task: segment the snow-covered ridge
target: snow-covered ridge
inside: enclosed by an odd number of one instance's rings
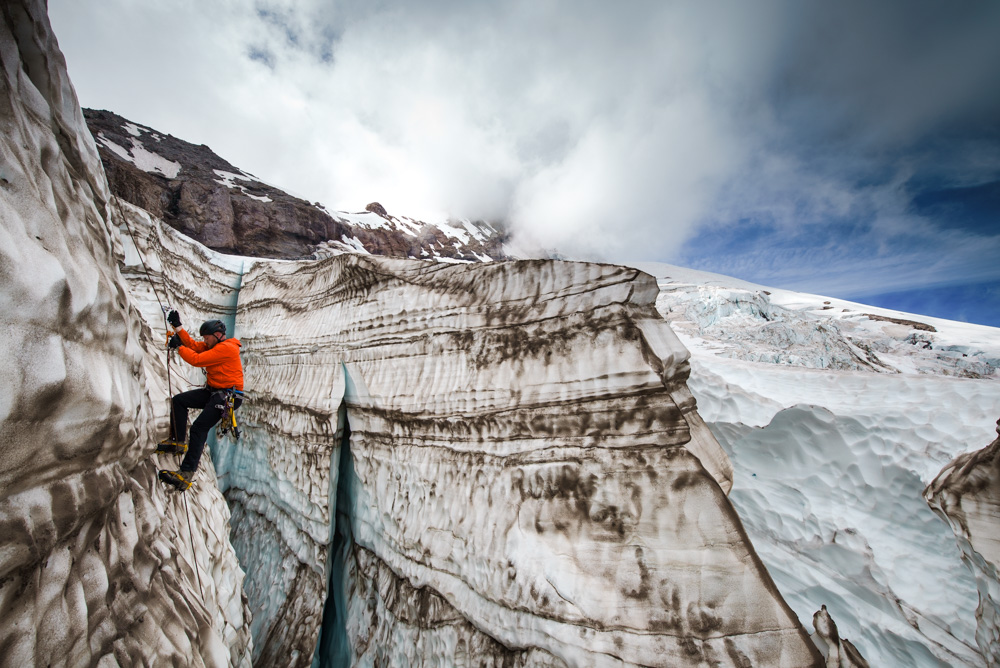
[[[636,265],[656,275],[661,292],[657,306],[689,348],[733,359],[820,369],[860,370],[879,373],[946,375],[970,378],[998,377],[1000,366],[1000,341],[995,328],[915,315],[822,296],[769,288],[722,276],[661,264],[643,263]]]
[[[197,146],[181,139],[160,133],[107,111],[84,110],[92,134],[96,137],[113,192],[209,247],[233,254],[278,258],[324,257],[344,252],[361,252],[376,255],[428,259],[448,263],[488,262],[507,258],[503,245],[506,232],[499,226],[482,221],[452,220],[440,215],[424,220],[389,214],[379,203],[370,203],[365,211],[357,213],[332,210],[267,182],[225,161],[205,145]]]
[[[392,216],[376,203],[369,205],[372,210],[353,213],[323,209],[334,218],[348,225],[351,229],[402,235],[414,239],[424,239],[419,254],[409,256],[447,263],[491,262],[497,259],[480,250],[489,246],[497,236],[497,229],[481,221],[455,220],[443,217],[437,220],[423,221],[404,216]],[[375,237],[363,235],[369,242],[370,248],[366,247],[363,240],[351,235],[318,244],[314,252],[317,257],[326,257],[346,252],[360,252],[366,254],[384,254],[378,252],[380,245]],[[449,247],[463,249],[460,258],[447,253]]]
[[[243,173],[238,174],[222,170],[216,169],[212,171],[220,178],[216,181],[228,188],[234,188],[239,190],[245,195],[255,200],[262,202],[272,202],[273,200],[267,196],[258,196],[251,193],[241,184],[236,183],[236,180],[257,181],[254,176]]]
[[[468,220],[452,220],[444,217],[439,220],[420,221],[406,216],[399,216],[381,215],[372,211],[352,213],[337,211],[333,212],[327,211],[333,216],[358,227],[371,230],[380,229],[402,229],[411,234],[420,234],[423,228],[429,224],[436,226],[448,237],[456,240],[462,244],[466,244],[471,240],[485,242],[495,235],[495,230],[482,223],[478,223]]]

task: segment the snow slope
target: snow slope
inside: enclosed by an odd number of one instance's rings
[[[873,665],[927,666],[984,665],[996,648],[976,645],[978,590],[951,528],[928,508],[922,491],[955,456],[987,445],[1000,412],[1000,330],[880,309],[824,297],[772,289],[721,276],[665,265],[641,264],[657,277],[661,292],[656,305],[692,354],[691,387],[702,415],[733,461],[735,476],[731,496],[752,539],[782,593],[807,627],[820,604],[825,604],[845,635]]]

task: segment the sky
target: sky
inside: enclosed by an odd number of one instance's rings
[[[394,214],[437,220],[444,216],[504,222],[522,251],[612,262],[659,261],[725,274],[753,282],[1000,327],[1000,2],[919,0],[701,0],[697,2],[556,0],[356,0],[48,0],[50,18],[82,106],[106,110],[196,144],[206,144],[227,161],[289,192],[336,210],[357,211],[376,200]]]

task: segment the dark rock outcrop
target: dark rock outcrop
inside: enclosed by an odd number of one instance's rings
[[[365,210],[376,214],[388,219],[389,217],[387,212],[381,204],[377,202],[373,202],[368,204],[365,208]]]
[[[938,331],[931,325],[925,323],[909,320],[872,314],[863,314],[871,320],[887,322],[907,326],[917,330],[932,332]]]
[[[429,224],[389,215],[379,203],[371,203],[366,210],[385,220],[384,224],[364,226],[264,183],[216,155],[207,145],[196,145],[130,121],[112,112],[84,109],[84,116],[96,143],[113,193],[159,217],[177,230],[220,252],[260,257],[295,258],[310,257],[322,243],[342,250],[363,248],[371,254],[398,257],[431,258],[437,257],[462,261],[481,261],[486,257],[496,260],[505,259],[502,245],[506,235],[497,226],[481,222],[472,223],[483,234],[462,241]]]

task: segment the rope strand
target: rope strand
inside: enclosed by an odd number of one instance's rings
[[[197,555],[195,549],[191,527],[191,521],[188,509],[186,493],[181,492],[184,506],[184,512],[189,534],[193,563],[193,569],[195,572],[201,596],[204,604],[205,594],[204,587],[201,580],[198,566]]]
[[[120,203],[116,196],[112,196],[114,202],[118,210],[120,218],[122,219],[131,237],[151,288],[163,314],[166,323],[166,311],[159,297],[157,290],[143,256],[135,235],[127,218],[122,210]]]
[[[159,305],[164,321],[165,329],[170,330],[167,318],[167,309],[159,297],[157,290],[134,233],[127,217],[124,213],[118,198],[112,195],[120,217],[126,226],[146,275],[147,280]],[[187,496],[182,493],[182,502],[184,506],[184,513],[188,531],[192,557],[192,565],[203,601],[205,596],[204,586],[201,579],[191,525],[191,520],[188,507]],[[172,351],[168,348],[167,357],[168,403],[173,396],[172,385],[171,363]],[[154,249],[161,266],[163,266],[162,260]],[[164,276],[164,290],[166,298],[166,281]],[[171,423],[174,417],[171,409]]]
[[[167,320],[167,309],[159,297],[156,287],[142,253],[135,234],[122,208],[118,197],[112,194],[112,199],[118,211],[119,216],[124,223],[139,257],[142,266],[146,275],[147,280],[160,307],[161,313],[164,319],[164,326],[166,331],[170,331],[169,324]],[[168,404],[173,396],[172,383],[171,363],[172,351],[168,349],[167,358]],[[162,260],[154,247],[154,252],[157,256],[161,267],[163,266]],[[167,291],[165,276],[163,280],[165,296]]]

